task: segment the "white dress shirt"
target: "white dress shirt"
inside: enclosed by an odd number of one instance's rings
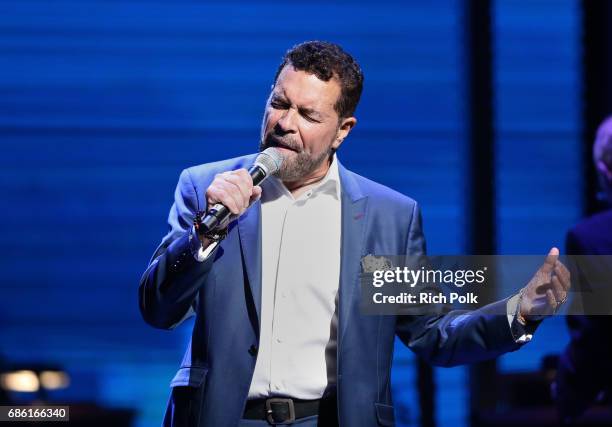
[[[337,297],[339,286],[341,229],[341,214],[340,185],[337,162],[335,157],[324,179],[295,199],[279,179],[273,177],[264,182],[261,210],[262,226],[262,274],[261,333],[257,360],[248,398],[281,395],[304,399],[316,399],[322,396],[327,386],[336,382]]]

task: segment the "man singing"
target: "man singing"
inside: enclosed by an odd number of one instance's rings
[[[195,313],[196,319],[191,339],[181,366],[171,383],[172,391],[163,425],[168,426],[265,426],[269,425],[350,426],[395,425],[389,377],[395,335],[420,356],[435,365],[450,366],[493,358],[518,348],[529,340],[539,321],[565,301],[570,275],[558,259],[558,251],[553,248],[532,280],[516,296],[469,313],[420,316],[366,316],[360,314],[359,274],[361,257],[367,254],[424,255],[426,249],[417,202],[381,185],[348,171],[340,164],[336,153],[356,124],[355,111],[362,91],[363,74],[357,62],[339,46],[328,42],[304,42],[287,51],[277,71],[262,122],[260,150],[273,146],[285,157],[279,172],[256,187],[247,171],[256,156],[247,156],[188,168],[182,172],[168,220],[170,228],[140,281],[139,300],[142,317],[153,326],[170,330]],[[219,202],[231,211],[232,219],[224,229],[211,231],[196,226],[205,211]]]

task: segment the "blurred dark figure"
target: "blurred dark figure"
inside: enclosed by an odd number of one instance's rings
[[[612,383],[612,315],[571,315],[566,317],[571,340],[560,358],[556,382],[553,389],[559,414],[563,423],[570,424],[578,417],[593,403],[604,399]],[[568,232],[566,238],[566,251],[568,255],[612,255],[612,210],[608,209],[582,221]],[[610,312],[602,309],[602,303],[609,307],[612,294],[612,267],[604,257],[582,257],[589,263],[587,270],[600,279],[595,282],[584,275],[574,276],[581,282],[583,302],[582,313],[595,313]],[[597,170],[601,187],[601,197],[606,199],[610,207],[612,203],[612,115],[599,126],[593,149],[594,162]]]
[[[4,388],[2,384],[0,382],[0,405],[6,405],[10,403],[10,401],[8,393]],[[6,364],[4,360],[0,354],[0,376],[6,369]]]

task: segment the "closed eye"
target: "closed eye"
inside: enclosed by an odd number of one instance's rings
[[[287,109],[289,108],[289,104],[288,103],[276,100],[274,100],[270,102],[270,104],[271,106],[276,109]]]
[[[301,111],[300,112],[300,113],[307,121],[315,123],[319,123],[321,122],[308,113]]]
[[[300,108],[299,111],[300,115],[310,122],[315,123],[322,123],[319,117],[319,113],[309,108]],[[273,97],[270,101],[270,106],[275,109],[280,110],[286,110],[290,108],[291,104],[285,100],[281,98]]]
[[[300,108],[299,111],[300,115],[301,115],[307,120],[311,122],[317,123],[321,123],[321,116],[319,112],[313,109],[309,108]]]

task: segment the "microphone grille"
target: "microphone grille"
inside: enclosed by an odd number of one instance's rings
[[[273,147],[269,147],[262,152],[258,155],[255,161],[255,165],[259,166],[266,170],[266,175],[272,175],[276,173],[280,168],[284,159],[280,151]]]

